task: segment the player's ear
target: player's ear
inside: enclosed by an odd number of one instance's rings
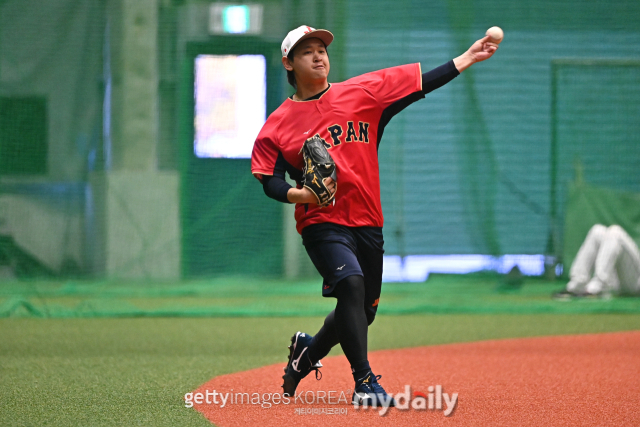
[[[288,71],[293,71],[293,67],[289,58],[287,57],[282,57],[282,61],[284,68]]]

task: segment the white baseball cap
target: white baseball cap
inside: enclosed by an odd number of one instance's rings
[[[318,30],[308,26],[303,25],[289,32],[282,43],[281,47],[282,55],[285,58],[297,44],[303,40],[314,37],[321,39],[326,47],[333,41],[334,37],[332,33],[323,29]]]

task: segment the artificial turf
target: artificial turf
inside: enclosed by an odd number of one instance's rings
[[[24,281],[1,284],[0,289],[0,317],[88,318],[93,317],[142,317],[277,316],[303,316],[324,315],[335,305],[335,300],[320,297],[322,280],[318,278],[292,281],[250,277],[232,277],[178,282],[80,281],[49,282],[43,281]],[[550,294],[563,288],[566,283],[533,277],[524,278],[522,283],[510,286],[505,280],[505,276],[488,273],[478,273],[466,275],[450,275],[434,274],[424,283],[383,283],[379,312],[383,314],[528,314],[547,313],[566,314],[589,313],[640,313],[640,297],[620,297],[608,299],[587,299],[568,303],[552,299]]]
[[[228,317],[222,318],[58,319],[0,319],[0,409],[2,425],[51,425],[60,426],[115,425],[182,426],[210,425],[197,411],[183,407],[182,395],[215,376],[274,363],[284,363],[289,336],[298,329],[314,333],[321,324],[322,317],[255,318]],[[419,315],[380,315],[370,329],[370,350],[503,338],[582,333],[592,333],[640,329],[640,314],[448,314],[423,314]],[[339,348],[331,354],[340,354]]]

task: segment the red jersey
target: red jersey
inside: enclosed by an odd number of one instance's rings
[[[328,222],[349,226],[383,226],[383,217],[380,199],[380,189],[378,159],[379,134],[392,116],[407,105],[393,108],[393,104],[416,93],[422,94],[422,78],[420,63],[385,69],[355,77],[344,82],[331,84],[328,90],[317,99],[305,101],[294,101],[288,98],[281,106],[270,115],[256,139],[252,154],[252,172],[259,180],[264,175],[284,174],[284,169],[302,171],[303,165],[302,146],[305,140],[317,134],[326,141],[328,150],[337,165],[337,190],[334,204],[321,209],[316,204],[296,204],[295,213],[298,233],[307,225]]]

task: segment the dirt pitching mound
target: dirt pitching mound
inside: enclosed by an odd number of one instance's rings
[[[377,409],[355,409],[350,403],[353,384],[348,363],[343,356],[323,359],[322,381],[316,381],[313,374],[303,380],[298,388],[299,397],[286,403],[273,394],[279,394],[284,363],[217,377],[194,391],[194,407],[217,426],[293,426],[392,425],[396,426],[439,425],[545,426],[554,425],[640,425],[640,331],[618,333],[501,340],[373,352],[369,355],[374,373],[382,376],[380,383],[392,394],[410,392],[399,401],[407,404],[408,409],[390,408],[383,417]],[[226,405],[222,401],[226,393]]]

